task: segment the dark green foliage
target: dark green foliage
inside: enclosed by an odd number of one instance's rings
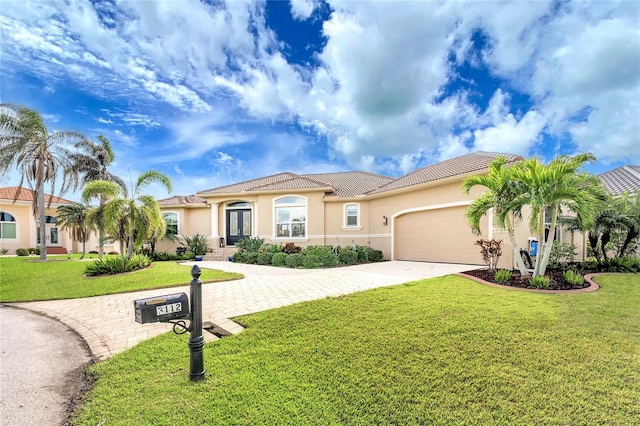
[[[187,251],[187,247],[183,246],[178,246],[176,249],[176,254],[180,256],[184,255]]]
[[[246,253],[245,254],[245,262],[243,263],[252,264],[256,264],[258,259],[259,253],[255,252],[248,252]]]
[[[279,244],[270,244],[262,246],[264,252],[267,252],[273,254],[277,253],[281,253],[283,251],[283,247]]]
[[[566,242],[560,242],[554,241],[552,247],[550,254],[549,265],[550,267],[561,268],[566,268],[567,263],[574,262],[577,255],[577,248],[576,246]]]
[[[372,262],[382,262],[384,259],[384,255],[382,251],[373,249],[369,253],[369,261]]]
[[[258,253],[263,244],[264,240],[260,238],[256,237],[247,237],[235,243],[235,246],[243,251],[251,253]]]
[[[36,248],[31,247],[27,249],[29,254],[31,255],[36,254]]]
[[[346,250],[346,248],[340,252],[338,256],[339,260],[340,263],[346,265],[353,265],[358,263],[358,253],[349,248],[349,250]]]
[[[245,253],[241,252],[237,252],[233,254],[232,258],[233,262],[240,263],[244,263],[246,259],[245,258]]]
[[[304,258],[303,254],[297,253],[293,253],[295,254],[288,254],[285,260],[285,265],[290,268],[298,268],[303,266]]]
[[[197,256],[201,256],[206,254],[208,248],[207,237],[198,233],[190,237],[183,235],[184,243],[181,244],[188,251],[193,252]]]
[[[130,258],[118,256],[119,257],[107,257],[101,260],[93,261],[88,263],[85,269],[85,273],[90,276],[105,275],[111,275],[121,273],[130,272],[146,268],[152,262],[147,256],[140,254],[135,254]]]
[[[191,252],[186,252],[181,255],[164,252],[153,252],[148,255],[152,261],[170,261],[189,260],[193,259],[195,255]]]
[[[99,252],[95,250],[92,250],[87,253],[91,254],[99,254]]]
[[[262,252],[264,253],[259,253],[257,257],[257,264],[262,265],[270,265],[272,260],[273,253],[267,252]]]
[[[272,265],[275,266],[281,267],[286,266],[286,259],[288,256],[285,252],[281,252],[273,254],[272,259]]]
[[[337,257],[334,253],[332,246],[308,246],[302,250],[302,253],[305,257],[303,264],[304,267],[310,269],[335,266],[339,263]]]
[[[29,254],[29,250],[25,248],[20,248],[16,249],[16,255],[19,256],[28,256]]]

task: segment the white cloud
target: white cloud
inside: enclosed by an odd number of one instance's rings
[[[312,0],[290,0],[290,7],[292,16],[297,20],[305,20],[309,18],[312,14],[316,7],[316,1]]]

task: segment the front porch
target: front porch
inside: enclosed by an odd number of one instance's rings
[[[220,248],[208,248],[207,253],[203,258],[203,260],[218,261],[228,261],[228,259],[240,249],[234,246],[227,246]]]

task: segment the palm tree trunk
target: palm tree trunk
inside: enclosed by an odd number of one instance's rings
[[[98,231],[99,243],[99,249],[98,253],[99,255],[99,259],[102,260],[103,259],[104,249],[104,233],[101,225]],[[104,195],[100,194],[99,198],[99,202],[100,208],[104,208],[105,200]]]
[[[550,254],[552,249],[555,238],[555,230],[557,223],[558,211],[558,207],[554,204],[552,207],[552,216],[550,226],[549,233],[544,245],[544,250],[543,254],[542,263],[540,267],[540,275],[544,276],[550,258]]]
[[[522,277],[529,276],[529,273],[520,254],[519,247],[518,247],[513,229],[508,229],[508,234],[512,247],[515,260],[516,258],[516,263]]]
[[[37,192],[36,196],[38,197],[38,210],[40,221],[39,225],[40,241],[40,260],[47,260],[46,247],[46,232],[45,209],[44,184],[44,180],[38,183]]]
[[[82,252],[80,260],[84,259],[86,251],[86,238],[84,238],[82,242]]]
[[[544,209],[540,209],[543,210],[539,216],[538,225],[538,251],[536,255],[536,259],[533,276],[534,278],[540,275],[540,270],[542,263],[542,245],[545,240],[544,235]]]

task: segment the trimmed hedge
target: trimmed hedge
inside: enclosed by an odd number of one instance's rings
[[[85,273],[90,276],[105,275],[109,275],[135,271],[138,270],[143,269],[150,265],[151,261],[146,255],[136,254],[130,258],[124,257],[109,257],[99,260],[89,262],[85,268]]]

